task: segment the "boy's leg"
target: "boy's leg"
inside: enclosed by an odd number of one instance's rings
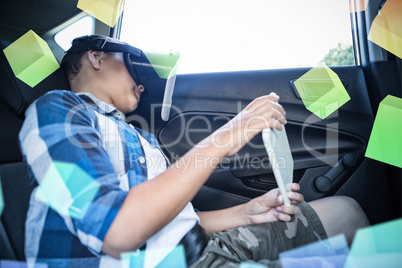
[[[369,222],[365,214],[359,205],[354,199],[344,196],[333,196],[309,202],[310,206],[315,210],[321,221],[328,236],[329,237],[343,233],[350,245],[357,230],[358,229],[369,225]]]
[[[214,234],[212,234],[208,245],[201,257],[192,267],[235,267],[241,262],[252,260],[258,262],[264,260],[275,268],[278,264],[279,253],[288,250],[323,239],[342,233],[344,233],[350,244],[356,230],[369,224],[367,218],[358,204],[352,198],[338,196],[336,197],[330,197],[310,202],[309,204],[303,203],[299,205],[300,210],[298,214],[292,217],[291,222],[277,222],[257,225],[245,226]]]
[[[258,262],[264,260],[264,264],[275,267],[279,262],[279,253],[288,250],[295,248],[323,239],[327,238],[324,228],[318,216],[313,209],[308,203],[304,202],[297,205],[299,208],[299,212],[293,216],[290,222],[273,222],[254,225],[243,226],[218,233],[211,234],[209,242],[202,255],[191,267],[235,267],[242,262],[251,261]]]

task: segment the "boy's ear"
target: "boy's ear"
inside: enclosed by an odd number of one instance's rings
[[[91,65],[94,69],[99,70],[101,69],[101,60],[102,62],[104,52],[100,51],[95,51],[91,50],[87,52],[88,59]]]

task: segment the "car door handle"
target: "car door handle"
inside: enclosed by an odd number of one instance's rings
[[[240,163],[236,163],[231,166],[230,169],[232,173],[235,177],[241,178],[260,175],[266,174],[273,173],[269,160],[262,160],[257,162],[244,164]]]
[[[324,193],[328,192],[331,188],[333,184],[341,173],[352,167],[356,165],[357,161],[357,157],[353,154],[349,153],[342,157],[332,168],[327,171],[324,175],[318,176],[314,179],[314,186],[319,192]]]
[[[248,158],[243,158],[236,162],[232,162],[230,169],[232,173],[235,177],[242,178],[246,177],[262,175],[267,174],[271,174],[273,173],[271,165],[269,161],[268,157],[258,156],[260,157]],[[309,168],[323,165],[322,164],[322,161],[308,154],[302,154],[304,155],[299,155],[293,158],[294,162],[294,170]]]

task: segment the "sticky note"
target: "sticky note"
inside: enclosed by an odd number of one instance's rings
[[[54,161],[49,167],[43,180],[39,184],[40,191],[37,192],[37,198],[48,203],[50,206],[60,214],[64,216],[70,216],[77,219],[82,219],[85,215],[99,188],[99,183],[77,165],[72,163]]]
[[[80,9],[111,27],[114,27],[117,21],[121,15],[124,9],[125,4],[125,0],[79,0],[77,6]]]
[[[1,178],[0,176],[0,217],[2,213],[4,208],[4,200],[2,191]]]
[[[30,30],[10,45],[3,50],[4,53],[13,71],[15,76],[31,87],[35,86],[59,68],[59,65],[52,52],[46,42],[35,33],[34,31]]]
[[[345,265],[346,268],[373,267],[402,267],[402,219],[398,219],[392,221],[365,228],[358,230],[353,241],[350,252]]]
[[[240,264],[239,268],[267,268],[267,266],[261,264],[255,263],[248,263],[244,262]]]
[[[144,53],[146,57],[160,78],[167,79],[174,76],[176,74],[177,70],[177,64],[180,57],[180,53],[177,51],[170,51],[165,53],[161,52],[150,52],[144,51]]]
[[[369,140],[365,156],[376,160],[402,168],[402,99],[389,95],[380,103],[376,116],[372,131]]]
[[[294,84],[307,109],[322,119],[324,119],[330,115],[340,107],[350,100],[350,98],[344,86],[336,73],[326,66],[320,66],[312,69],[295,81]]]
[[[373,20],[369,34],[368,39],[374,43],[395,55],[400,58],[402,58],[402,5],[401,0],[387,0],[374,20]]]
[[[25,262],[9,260],[0,260],[0,268],[46,268],[49,266],[45,263],[39,263],[31,261]]]
[[[349,248],[345,236],[342,234],[327,239],[316,242],[294,249],[284,252],[280,253],[280,258],[281,264],[283,268],[298,267],[308,267],[312,268],[317,267],[330,267],[337,268],[335,267],[343,268],[349,253]]]
[[[140,268],[145,267],[168,268],[174,267],[177,268],[186,268],[187,266],[185,255],[184,247],[181,245],[177,245],[179,246],[174,247],[151,249],[132,252],[122,253],[121,256],[122,266],[126,268]],[[161,261],[157,263],[153,262],[156,260],[160,260],[160,255],[164,256]]]

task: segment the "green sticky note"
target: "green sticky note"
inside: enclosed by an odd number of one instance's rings
[[[356,234],[348,257],[345,266],[347,268],[370,267],[402,267],[402,219],[398,219],[393,221],[358,230]]]
[[[160,248],[143,250],[143,251],[138,250],[134,252],[121,253],[122,267],[137,268],[147,267],[164,268],[169,268],[173,267],[178,268],[186,268],[187,266],[185,255],[184,247],[181,245],[174,247]]]
[[[124,0],[79,0],[77,6],[80,9],[111,27],[113,28],[124,10],[125,2]]]
[[[0,179],[0,217],[4,208],[4,200],[2,191],[1,178]]]
[[[180,57],[180,53],[177,51],[170,51],[166,53],[160,52],[147,52],[143,51],[146,57],[160,78],[167,79],[175,75],[177,71],[177,64]]]
[[[50,206],[60,214],[64,216],[70,216],[77,219],[82,219],[85,215],[99,188],[99,183],[77,165],[72,163],[54,161],[49,167],[43,180],[39,183],[40,189],[37,194],[37,198],[48,203]]]
[[[59,68],[59,65],[47,43],[34,32],[30,30],[16,41],[3,50],[4,53],[13,71],[15,76],[30,86],[34,87]]]
[[[402,168],[402,99],[389,95],[380,103],[377,113],[366,151],[365,156],[376,160]]]
[[[338,76],[338,75],[329,68],[325,66],[320,66],[312,69],[295,81],[294,84],[307,109],[322,119],[326,118],[340,107],[350,100],[350,97]]]

